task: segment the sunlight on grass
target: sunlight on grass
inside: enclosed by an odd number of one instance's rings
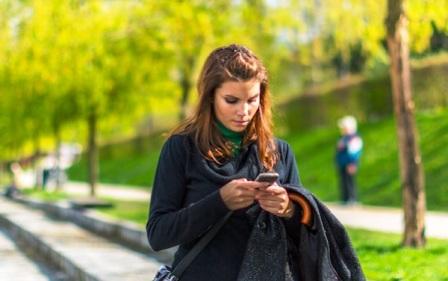
[[[357,179],[359,196],[362,203],[370,205],[377,205],[401,207],[401,196],[398,157],[395,123],[392,117],[373,122],[360,124],[360,132],[364,142],[364,150]],[[291,134],[280,136],[289,142],[295,153],[302,184],[322,200],[336,202],[339,198],[339,191],[334,160],[335,144],[339,134],[338,129],[334,126],[327,128],[321,128],[304,132],[295,132]],[[435,210],[448,211],[448,187],[446,183],[447,173],[445,168],[446,156],[448,152],[448,110],[443,109],[417,113],[417,123],[420,134],[420,146],[425,169],[427,205],[429,210]],[[102,148],[101,154],[101,182],[131,185],[137,185],[148,188],[152,185],[163,137],[156,137],[118,144]],[[69,174],[73,180],[87,181],[87,163],[85,158],[70,169]]]
[[[349,229],[349,233],[360,260],[363,269],[368,281],[423,281],[437,281],[448,280],[448,242],[447,240],[429,239],[426,248],[422,249],[418,249],[404,248],[400,247],[401,235],[368,231],[356,229]]]
[[[47,191],[40,189],[22,189],[21,191],[24,195],[41,200],[48,202],[55,202],[68,199],[71,198],[69,194],[65,193],[62,191]]]
[[[122,201],[114,199],[108,198],[103,198],[114,205],[112,208],[98,209],[97,211],[108,216],[121,220],[131,221],[139,225],[144,226],[146,223],[148,216],[149,202],[135,201]]]
[[[364,151],[361,158],[359,172],[357,177],[359,197],[363,204],[401,207],[401,193],[395,123],[392,117],[372,123],[360,124],[360,132],[364,142]],[[303,185],[318,196],[322,201],[336,201],[340,198],[334,161],[335,143],[338,137],[337,128],[321,128],[301,134],[293,134],[285,136],[296,153],[296,157]],[[445,166],[448,153],[448,110],[429,111],[417,114],[417,123],[420,133],[420,147],[425,169],[427,204],[429,210],[448,211],[448,187],[446,183],[447,173]]]
[[[148,215],[149,202],[141,201],[127,201],[119,200],[107,197],[100,197],[98,198],[112,204],[112,207],[106,208],[93,208],[92,210],[110,217],[116,219],[120,220],[131,221],[140,225],[145,226]],[[70,195],[61,191],[46,191],[35,189],[23,189],[23,194],[32,198],[48,202],[66,201],[72,199],[83,199],[84,197],[80,196],[76,196]]]

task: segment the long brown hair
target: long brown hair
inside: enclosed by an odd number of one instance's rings
[[[224,82],[231,81],[246,81],[254,79],[260,82],[260,105],[256,113],[246,129],[243,139],[243,146],[255,141],[257,143],[259,156],[263,166],[267,170],[272,170],[278,158],[276,145],[273,138],[270,95],[267,71],[260,60],[247,48],[240,45],[234,44],[218,48],[211,52],[204,64],[199,77],[197,85],[197,89],[199,94],[199,101],[193,115],[184,121],[180,126],[173,130],[172,134],[191,134],[203,157],[219,164],[224,160],[232,156],[232,146],[230,142],[226,141],[219,131],[215,124],[215,118],[213,104],[215,92]]]

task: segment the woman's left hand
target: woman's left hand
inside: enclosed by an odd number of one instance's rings
[[[294,213],[294,206],[293,202],[289,198],[286,189],[274,183],[274,184],[264,189],[259,189],[256,194],[255,198],[259,203],[262,209],[266,210],[268,212],[280,217],[291,218]]]

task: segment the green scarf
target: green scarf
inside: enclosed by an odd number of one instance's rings
[[[220,121],[216,120],[216,124],[218,129],[221,133],[224,138],[229,141],[233,144],[233,148],[232,152],[234,157],[238,155],[240,153],[242,141],[244,134],[244,132],[235,132],[229,129],[223,125]]]

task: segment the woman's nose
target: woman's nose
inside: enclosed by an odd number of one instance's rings
[[[249,111],[249,105],[247,103],[243,103],[238,109],[237,114],[239,116],[244,116],[248,115]]]

